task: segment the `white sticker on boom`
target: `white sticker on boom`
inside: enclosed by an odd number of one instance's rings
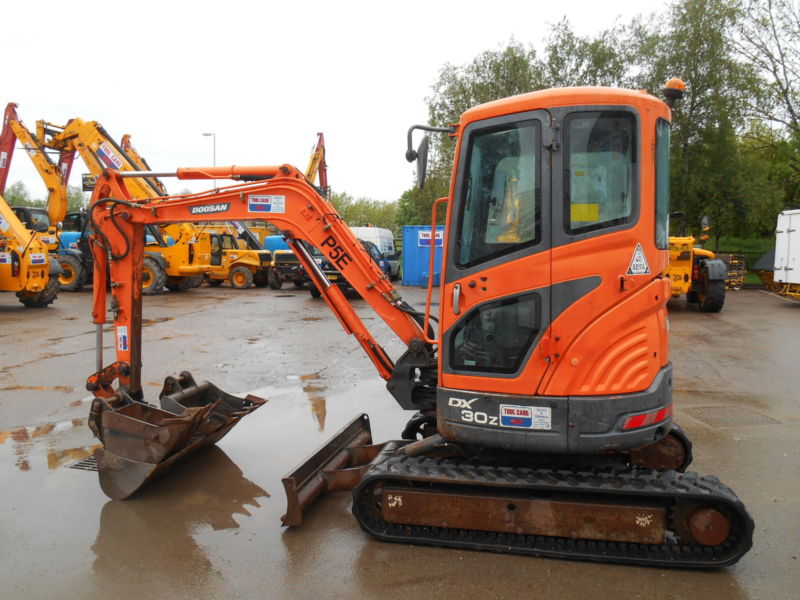
[[[651,273],[644,253],[641,244],[638,242],[634,252],[626,275],[646,275]]]
[[[117,326],[116,330],[117,340],[117,347],[119,351],[129,351],[129,345],[128,330],[127,326]]]
[[[5,232],[9,229],[9,224],[7,220],[1,215],[0,216],[0,231]]]

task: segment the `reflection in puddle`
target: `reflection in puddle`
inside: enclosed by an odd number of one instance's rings
[[[23,390],[44,391],[56,391],[70,393],[74,391],[74,388],[70,386],[30,386],[14,385],[16,386],[4,387],[0,387],[0,391],[19,391]]]
[[[94,444],[96,445],[82,446],[66,449],[52,449],[47,452],[47,463],[48,469],[52,470],[64,466],[69,466],[93,454],[94,450],[102,446],[100,444]]]
[[[216,531],[240,528],[234,515],[251,516],[246,506],[259,507],[258,498],[270,497],[266,491],[244,477],[242,472],[219,447],[214,446],[201,453],[159,481],[157,485],[144,489],[134,498],[124,501],[109,501],[103,506],[97,538],[92,548],[96,556],[93,566],[98,589],[102,590],[104,597],[123,597],[132,589],[137,589],[137,597],[183,597],[187,595],[206,597],[218,574],[202,547],[193,537],[200,527],[207,526]]]
[[[36,440],[52,433],[61,433],[84,425],[85,421],[81,418],[76,418],[69,421],[50,423],[33,427],[26,427],[0,432],[0,446],[11,440],[16,465],[21,471],[31,471],[30,454]],[[76,461],[89,455],[95,448],[87,446],[64,450],[49,449],[47,453],[47,463],[49,469],[53,469],[61,465],[55,455],[59,452],[73,453]],[[51,460],[50,454],[55,454]]]
[[[318,425],[318,430],[322,432],[325,428],[325,424],[327,412],[326,398],[320,394],[327,389],[327,386],[316,384],[308,383],[303,386],[303,390],[308,396],[312,414]],[[303,375],[299,378],[304,381],[317,381],[320,377],[319,373],[311,373],[313,374]]]

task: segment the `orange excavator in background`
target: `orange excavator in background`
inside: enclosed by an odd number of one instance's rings
[[[457,141],[450,194],[433,205],[449,202],[437,326],[431,314],[431,287],[423,313],[407,304],[332,207],[296,168],[289,166],[182,168],[171,174],[181,179],[238,179],[246,182],[198,194],[151,199],[135,197],[125,183],[130,174],[107,169],[98,179],[89,212],[95,228],[94,315],[98,338],[97,368],[86,385],[95,394],[88,423],[103,445],[96,452],[101,487],[112,498],[126,498],[164,469],[222,436],[264,400],[229,395],[207,382],[197,383],[187,371],[165,380],[159,409],[144,401],[142,381],[142,303],[140,284],[144,226],[188,220],[263,220],[276,224],[347,333],[353,334],[401,407],[415,412],[399,440],[372,445],[367,415],[360,415],[284,481],[289,502],[283,524],[298,525],[311,501],[326,490],[353,489],[353,514],[363,529],[381,540],[607,562],[693,568],[718,567],[735,563],[752,545],[753,521],[738,497],[715,478],[684,471],[691,461],[691,443],[672,420],[672,367],[669,359],[666,303],[670,295],[670,282],[661,275],[668,264],[669,105],[645,92],[603,88],[541,90],[468,109],[454,127],[412,126],[406,159],[414,161],[422,184],[427,157],[427,136],[415,152],[411,143],[413,130],[447,133]],[[408,347],[402,356],[392,359],[375,340],[340,290],[329,282],[309,254],[307,244],[319,249]],[[105,365],[102,338],[111,305],[116,360]],[[672,79],[665,90],[669,104],[682,95],[683,83]],[[106,289],[106,263],[114,286]]]

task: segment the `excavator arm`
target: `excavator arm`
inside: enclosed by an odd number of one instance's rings
[[[126,174],[106,169],[97,181],[89,211],[94,230],[91,246],[95,262],[93,319],[97,327],[97,372],[88,378],[87,387],[95,396],[88,424],[105,445],[96,453],[102,489],[113,498],[126,498],[158,472],[196,449],[220,439],[240,418],[265,402],[252,396],[243,400],[225,393],[207,382],[197,384],[188,372],[167,380],[160,396],[163,411],[144,402],[141,378],[142,350],[142,300],[141,285],[145,227],[164,223],[262,220],[278,227],[347,333],[352,333],[404,408],[432,409],[435,392],[435,378],[429,394],[423,392],[436,368],[431,339],[426,338],[421,325],[423,315],[409,307],[334,209],[294,166],[284,165],[261,167],[223,167],[179,169],[174,175],[181,179],[233,178],[256,181],[196,194],[138,200],[126,186]],[[426,380],[411,381],[404,365],[399,368],[376,341],[338,287],[330,284],[308,252],[305,243],[317,247],[407,345],[414,365],[430,370]],[[109,307],[113,315],[115,362],[104,365],[102,335]],[[350,442],[360,446],[369,438],[369,430],[359,426]],[[325,465],[338,460],[340,447],[324,458]],[[400,373],[406,385],[394,385]],[[167,174],[145,173],[147,177]]]
[[[322,132],[317,132],[317,141],[312,151],[308,165],[305,172],[306,178],[314,185],[318,174],[319,176],[319,187],[324,197],[329,198],[330,191],[327,178],[327,164],[325,160],[325,147],[324,136]]]
[[[4,193],[7,181],[14,150],[17,140],[21,143],[40,175],[48,190],[47,208],[50,222],[54,224],[64,220],[68,206],[67,179],[60,166],[53,163],[46,153],[40,140],[32,133],[26,127],[19,118],[16,111],[18,104],[9,102],[4,112],[3,127],[0,137],[0,193]]]

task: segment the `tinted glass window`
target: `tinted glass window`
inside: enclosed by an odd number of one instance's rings
[[[656,221],[655,242],[658,249],[668,249],[669,223],[670,145],[670,124],[665,120],[661,119],[657,122],[656,135]]]
[[[564,182],[565,196],[565,228],[568,233],[581,233],[631,222],[637,198],[635,184],[635,169],[637,160],[636,125],[634,117],[628,113],[606,112],[574,113],[566,118],[566,149]]]
[[[541,180],[539,160],[540,132],[538,122],[522,122],[478,132],[470,136],[465,177],[456,254],[456,264],[466,267],[536,244],[541,238]]]
[[[77,232],[81,231],[81,215],[78,213],[74,214],[68,215],[64,218],[63,225],[63,231]]]
[[[540,317],[541,313],[539,294],[524,294],[479,306],[454,327],[449,355],[451,368],[458,370],[503,373],[513,373],[518,370],[541,327]]]

